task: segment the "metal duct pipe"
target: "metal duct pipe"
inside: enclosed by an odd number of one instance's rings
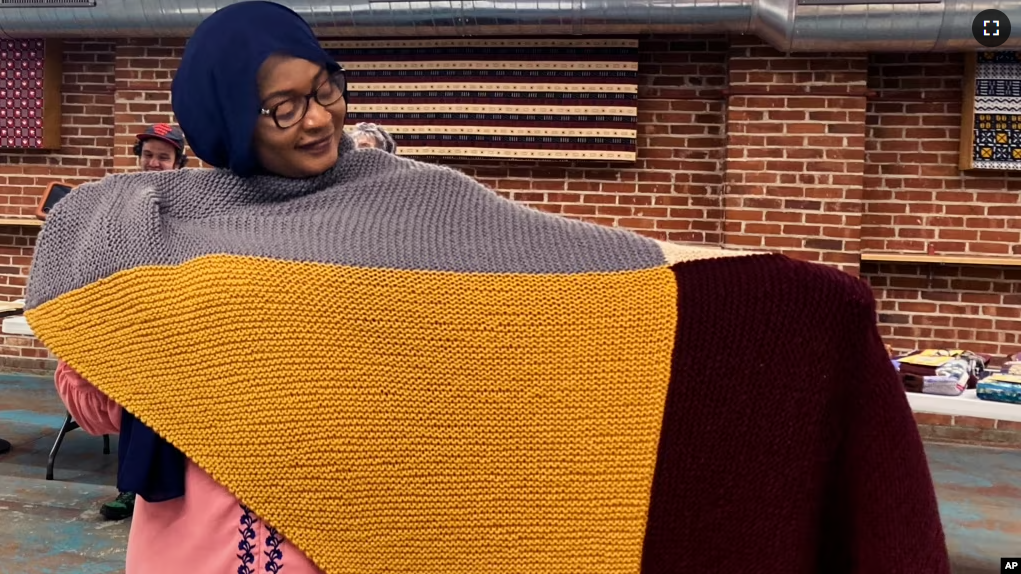
[[[909,3],[897,0],[874,3],[868,0],[329,0],[278,0],[306,18],[321,36],[356,37],[430,37],[449,36],[646,34],[667,33],[722,33],[755,34],[783,52],[968,51],[983,49],[972,37],[971,22],[980,11],[992,8],[1005,13],[1017,27],[1021,27],[1021,0],[918,0]],[[201,20],[219,8],[240,0],[0,0],[0,37],[187,37]],[[1021,32],[998,48],[1004,50],[1021,48]]]

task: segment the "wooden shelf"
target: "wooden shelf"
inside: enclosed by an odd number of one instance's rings
[[[35,218],[21,217],[0,217],[0,226],[14,226],[37,227],[41,227],[45,223],[41,220]]]
[[[951,255],[931,255],[924,253],[903,253],[863,252],[860,257],[862,262],[888,262],[934,264],[966,265],[979,266],[1021,266],[1021,257],[983,256]]]

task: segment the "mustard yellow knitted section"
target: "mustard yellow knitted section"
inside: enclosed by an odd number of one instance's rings
[[[52,351],[186,454],[305,553],[327,574],[384,572],[426,574],[526,573],[531,574],[638,574],[677,319],[677,286],[669,268],[572,275],[476,274],[356,268],[230,256],[206,256],[175,267],[137,267],[59,297],[28,313],[32,328]]]

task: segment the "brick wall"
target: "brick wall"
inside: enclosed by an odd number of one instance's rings
[[[961,172],[958,168],[964,54],[879,54],[869,60],[869,85],[877,94],[869,102],[862,245],[865,250],[901,252],[927,252],[983,256],[1021,256],[1021,174],[1004,172]],[[959,346],[1000,355],[1021,350],[1021,268],[950,265],[901,265],[863,263],[861,274],[872,284],[880,304],[881,330],[887,342],[900,349],[934,346]]]
[[[853,274],[858,271],[864,149],[865,89],[867,74],[866,56],[836,54],[787,56],[755,40],[734,40],[729,59],[729,94],[724,241],[727,246],[781,250],[794,257],[833,264]]]
[[[724,112],[723,89],[726,84],[727,43],[724,38],[653,38],[642,42],[640,52],[638,161],[633,164],[600,164],[592,162],[506,162],[477,160],[448,163],[508,197],[547,211],[610,226],[624,227],[663,240],[717,244],[720,240],[720,206],[724,152]]]
[[[115,132],[112,151],[114,171],[123,172],[137,170],[138,162],[132,151],[137,140],[135,136],[153,123],[174,123],[170,99],[171,82],[183,51],[184,41],[179,39],[163,39],[159,40],[123,40],[117,43],[114,53],[115,74],[114,95]]]
[[[114,76],[115,72],[114,43],[99,41],[70,41],[65,43],[64,68],[62,87],[62,149],[58,152],[32,151],[16,152],[0,150],[0,214],[7,216],[29,216],[34,210],[41,192],[50,181],[57,180],[78,184],[101,177],[113,167],[111,152],[114,140]],[[0,226],[0,300],[22,298],[38,228],[28,227]],[[34,338],[0,334],[0,367],[26,371],[46,370],[54,365],[43,346]]]
[[[984,445],[988,446],[1017,448],[1021,443],[1021,422],[964,416],[953,416],[941,414],[915,412],[915,419],[923,439],[942,442],[953,442]]]
[[[633,230],[662,239],[784,251],[795,257],[836,265],[871,282],[879,299],[883,336],[896,347],[958,345],[999,354],[1021,349],[1021,268],[859,264],[859,251],[908,251],[1021,256],[1021,176],[1001,173],[961,173],[957,168],[963,55],[955,54],[863,54],[783,55],[752,38],[686,37],[645,37],[640,49],[639,158],[635,164],[471,161],[448,162],[505,195],[543,210]],[[59,152],[0,152],[0,215],[29,215],[45,183],[57,178],[77,183],[134,168],[133,135],[149,123],[172,120],[168,88],[184,43],[179,40],[66,41],[65,46],[63,149]],[[0,300],[21,297],[36,232],[32,227],[0,227]],[[0,338],[0,367],[24,370],[52,367],[37,342],[20,336]]]
[[[963,58],[962,54],[893,54],[874,56],[870,65],[870,85],[877,93],[868,110],[869,141],[867,154],[866,211],[863,227],[864,249],[891,251],[925,251],[931,246],[936,252],[981,255],[1021,255],[1021,175],[1002,172],[961,172],[957,167],[959,148]]]

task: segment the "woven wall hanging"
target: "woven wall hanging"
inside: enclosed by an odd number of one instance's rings
[[[966,169],[1021,170],[1021,52],[981,52],[966,56],[966,67],[962,113],[962,129],[960,167]]]
[[[622,38],[568,38],[564,39],[456,39],[352,41],[323,41],[324,47],[346,68],[349,87],[348,125],[369,121],[380,125],[393,135],[402,155],[471,158],[624,161],[636,160],[638,40]]]
[[[60,147],[61,59],[60,40],[49,42],[39,39],[0,39],[0,149],[56,149]]]

